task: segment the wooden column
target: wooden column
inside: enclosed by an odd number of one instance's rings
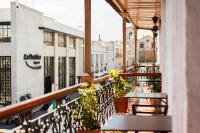
[[[85,0],[85,7],[84,5],[85,9],[85,36],[84,45],[85,43],[84,52],[84,61],[85,65],[84,72],[82,75],[82,82],[86,82],[91,83],[93,82],[93,76],[91,70],[91,0]]]
[[[155,41],[157,34],[157,33],[153,31],[153,73],[155,73],[155,69],[156,59],[156,48],[155,50],[156,46],[155,48],[156,42]],[[153,77],[153,89],[155,89],[155,77]]]
[[[122,13],[123,25],[122,26],[123,30],[122,28],[123,34],[123,69],[126,70],[126,25],[127,13]]]
[[[135,29],[135,64],[137,64],[137,29]]]
[[[91,75],[91,0],[85,0],[85,40],[84,45],[85,43],[85,50],[84,48],[85,54],[85,67],[84,72],[90,75]]]
[[[135,29],[135,34],[134,32],[135,38],[134,36],[135,42],[134,41],[135,44],[135,59],[134,72],[138,72],[138,68],[137,59],[137,29]],[[137,83],[137,78],[139,77],[135,76],[134,79]]]
[[[156,35],[158,33],[153,32],[153,47],[152,45],[153,49],[153,65],[152,63],[153,67],[153,72],[155,72],[155,68],[156,60],[156,52],[155,47],[156,43],[155,45],[156,41],[155,43]]]

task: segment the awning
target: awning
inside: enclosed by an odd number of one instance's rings
[[[158,18],[157,26],[159,27],[160,23],[160,16],[161,0],[106,0],[115,10],[116,11],[120,14],[126,12],[128,15],[127,22],[131,22],[136,28],[141,29],[149,29],[149,30],[153,28],[154,24],[152,18],[155,16],[159,17]]]

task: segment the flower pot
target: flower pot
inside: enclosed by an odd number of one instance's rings
[[[123,97],[121,98],[114,98],[114,102],[116,113],[127,113],[128,103],[128,99]]]
[[[101,131],[99,130],[78,130],[78,133],[101,133]]]

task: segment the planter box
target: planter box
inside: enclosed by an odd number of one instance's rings
[[[116,113],[127,113],[128,103],[128,99],[123,97],[121,98],[114,98],[114,102]]]

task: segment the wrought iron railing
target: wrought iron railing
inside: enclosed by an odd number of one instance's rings
[[[162,84],[162,76],[159,69],[159,66],[137,66],[132,69],[132,72],[126,73],[121,73],[120,75],[124,77],[127,77],[127,80],[130,82],[134,82],[135,85],[140,86],[144,86],[150,88],[151,88],[152,93],[153,92],[161,92]]]
[[[56,92],[51,93],[38,98],[33,99],[22,102],[16,105],[13,105],[0,109],[0,120],[11,118],[17,118],[19,122],[19,125],[12,129],[5,130],[5,132],[17,132],[38,133],[42,132],[45,133],[50,132],[59,133],[63,132],[64,133],[72,133],[77,131],[77,129],[84,129],[82,122],[82,118],[80,116],[78,119],[74,120],[72,116],[72,112],[79,103],[79,96],[74,99],[70,99],[71,94],[77,93],[77,88],[79,88],[80,84],[74,86],[60,90]],[[102,126],[109,117],[111,115],[115,112],[113,102],[113,91],[112,82],[107,81],[104,85],[100,86],[96,93],[98,99],[98,103],[97,105],[98,111],[97,115],[98,121]],[[36,117],[33,115],[41,111],[43,105],[48,104],[53,101],[56,101],[57,105],[56,108],[50,111],[45,111],[43,114]],[[94,81],[96,84],[106,80],[107,76],[98,79]]]
[[[39,133],[41,132],[46,133],[51,132],[60,133],[60,132],[67,133],[72,133],[76,132],[80,128],[84,129],[82,122],[83,122],[81,117],[79,117],[75,121],[72,116],[72,112],[79,103],[79,96],[76,89],[80,88],[81,84],[78,84],[73,86],[59,90],[55,92],[49,93],[39,97],[32,99],[13,105],[8,106],[0,109],[0,121],[4,120],[15,119],[15,128],[9,129],[4,132],[16,132]],[[113,103],[113,87],[112,83],[108,79],[108,75],[99,78],[93,80],[93,84],[101,84],[99,88],[96,92],[98,99],[98,112],[96,115],[98,121],[102,126],[106,121],[115,111]],[[129,67],[126,71],[128,73],[122,73],[122,70],[120,75],[124,77],[139,76],[161,76],[161,73],[142,73],[134,72],[134,67]],[[51,102],[57,103],[54,109],[47,111],[44,108],[49,106]],[[130,81],[131,83],[134,79]]]

